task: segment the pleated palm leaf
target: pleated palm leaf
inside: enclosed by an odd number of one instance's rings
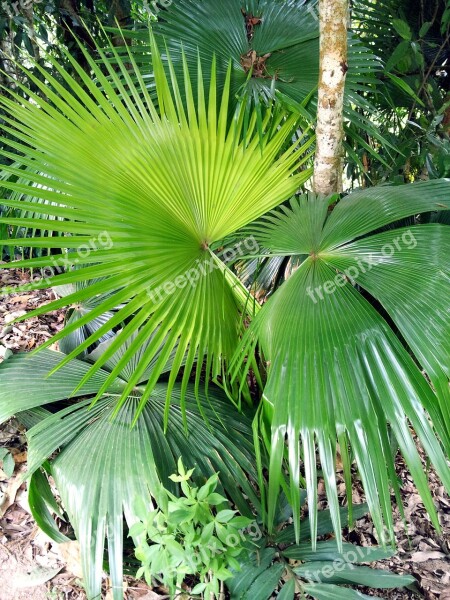
[[[233,408],[221,390],[209,388],[208,399],[203,392],[199,392],[206,407],[201,415],[192,384],[185,391],[185,416],[181,408],[181,389],[178,384],[171,392],[172,404],[166,432],[164,434],[164,413],[167,384],[158,383],[134,427],[131,426],[150,371],[137,384],[127,398],[116,418],[112,419],[117,400],[135,371],[132,367],[125,368],[111,383],[95,406],[91,407],[91,399],[101,388],[133,340],[110,359],[69,403],[68,398],[89,369],[90,363],[75,359],[64,366],[51,378],[47,377],[49,368],[63,363],[64,355],[47,349],[36,355],[24,354],[15,355],[0,365],[0,423],[14,414],[27,426],[28,454],[29,499],[33,514],[40,527],[57,542],[68,541],[57,528],[51,513],[59,511],[41,467],[51,457],[50,467],[57,489],[81,547],[81,560],[87,597],[91,600],[101,597],[105,536],[108,541],[108,561],[114,600],[122,599],[124,515],[129,527],[138,520],[136,501],[149,507],[161,501],[162,486],[177,494],[177,486],[168,478],[176,469],[177,461],[181,454],[185,463],[195,468],[194,477],[202,483],[215,472],[220,472],[220,490],[225,490],[243,513],[250,516],[259,503],[251,483],[255,476],[251,419]],[[189,435],[184,434],[183,418],[188,422]],[[51,412],[41,407],[51,403],[53,407]],[[55,406],[62,401],[63,407],[55,411]],[[145,351],[145,347],[138,352],[138,359]]]
[[[86,54],[95,81],[67,54],[84,88],[50,56],[46,57],[66,83],[64,87],[39,65],[45,84],[25,70],[28,75],[44,92],[47,101],[31,93],[32,101],[25,106],[14,92],[0,99],[7,116],[5,128],[14,139],[8,143],[24,155],[18,160],[28,170],[29,186],[14,182],[19,169],[14,166],[4,168],[12,175],[2,185],[13,192],[39,194],[50,203],[42,205],[42,213],[64,217],[64,222],[54,221],[54,228],[66,234],[58,240],[43,238],[30,240],[31,247],[53,247],[76,250],[51,257],[54,265],[79,265],[33,286],[37,288],[101,279],[27,315],[33,316],[100,295],[110,294],[86,315],[71,323],[51,341],[60,339],[119,305],[123,305],[107,323],[97,329],[66,358],[67,363],[120,323],[129,321],[81,382],[82,386],[138,328],[139,334],[99,392],[99,397],[147,339],[153,337],[117,405],[117,411],[164,341],[164,346],[138,407],[141,411],[174,348],[178,347],[169,382],[167,399],[183,362],[183,389],[187,384],[195,362],[205,363],[206,378],[226,375],[223,364],[232,356],[243,329],[243,314],[255,310],[244,287],[210,246],[265,213],[294,192],[311,174],[299,168],[310,141],[302,147],[297,140],[279,155],[296,128],[297,118],[278,111],[268,111],[264,117],[262,138],[256,131],[256,114],[252,115],[242,139],[244,111],[229,125],[228,118],[230,71],[221,95],[216,94],[214,59],[209,97],[205,98],[201,68],[194,85],[186,65],[183,70],[185,107],[174,71],[167,77],[155,45],[153,51],[158,111],[151,99],[136,68],[137,85],[128,80],[127,94],[120,84],[119,77],[99,48],[107,74]],[[11,224],[40,227],[41,218],[0,219]],[[43,257],[4,266],[37,268],[47,266]],[[4,205],[24,209],[32,204],[25,200],[3,200]],[[52,178],[52,190],[33,187],[33,183],[47,182]],[[128,77],[125,65],[118,59],[122,76]],[[193,84],[199,98],[196,106],[193,97]],[[197,387],[203,369],[196,369]],[[108,82],[116,76],[116,87]]]
[[[114,315],[114,311],[107,311],[107,312],[94,318],[81,327],[64,337],[59,342],[59,349],[65,354],[69,354],[87,339],[98,329],[107,323]],[[74,305],[69,307],[66,313],[64,323],[65,327],[77,321],[87,315],[100,304],[108,298],[109,294],[105,295],[99,294]],[[77,291],[99,282],[99,280],[85,281],[68,284],[55,287],[54,291],[59,297],[63,297],[71,295]],[[110,339],[114,336],[114,332],[111,330],[106,333],[91,347],[81,352],[79,358],[83,358],[96,347],[100,344]]]
[[[291,201],[291,206],[276,210],[247,230],[274,256],[307,256],[292,276],[274,293],[253,321],[243,342],[243,352],[235,358],[238,365],[258,345],[269,365],[263,403],[271,437],[268,506],[268,522],[272,524],[280,482],[282,460],[286,449],[291,481],[290,501],[298,524],[300,464],[302,458],[307,486],[312,541],[316,539],[318,457],[322,470],[336,533],[341,529],[336,482],[336,455],[340,452],[348,491],[351,495],[351,465],[355,460],[379,538],[383,542],[394,536],[390,490],[400,497],[390,436],[399,447],[435,527],[440,527],[413,434],[412,428],[448,491],[450,487],[450,472],[440,441],[450,455],[450,268],[450,227],[436,223],[377,231],[389,224],[419,213],[450,208],[450,182],[444,179],[405,186],[373,188],[356,192],[339,202],[330,215],[329,200],[305,196]]]
[[[277,93],[286,103],[305,114],[311,124],[315,122],[317,104],[316,93],[319,77],[319,23],[317,2],[298,0],[181,0],[171,3],[152,27],[162,52],[167,46],[177,73],[182,71],[182,53],[186,57],[191,73],[196,71],[198,52],[206,65],[214,54],[217,58],[217,82],[222,86],[225,80],[228,64],[231,59],[231,94],[233,99],[245,97],[261,111],[261,105],[271,101]],[[353,143],[369,152],[374,151],[364,139],[363,132],[380,141],[387,148],[392,146],[367,119],[362,117],[354,107],[374,112],[365,94],[377,85],[376,73],[381,69],[381,62],[353,33],[349,33],[349,53],[345,106],[346,124],[349,120],[354,126],[346,131],[352,135]],[[148,43],[148,30],[134,32],[122,32],[135,40],[131,48],[151,90],[152,82],[151,52]],[[209,70],[204,74],[207,81],[211,75]]]
[[[42,253],[42,248],[31,248],[26,244],[29,237],[44,236],[51,237],[60,235],[60,231],[52,231],[52,222],[55,220],[61,220],[61,217],[49,214],[41,213],[40,209],[40,205],[48,202],[40,198],[38,193],[34,197],[28,190],[27,200],[35,205],[25,209],[16,209],[2,206],[1,198],[6,194],[10,199],[19,201],[24,198],[22,192],[10,192],[2,188],[2,179],[10,177],[8,173],[0,172],[0,215],[3,216],[3,213],[13,216],[23,218],[38,218],[42,219],[39,229],[35,227],[20,226],[14,227],[11,232],[4,224],[5,232],[0,235],[5,238],[22,238],[17,241],[18,251],[22,256],[29,255],[33,252],[39,257]],[[24,185],[28,185],[30,181],[27,176],[27,169],[20,170],[22,165],[13,163],[14,167],[18,169],[17,174],[17,183]],[[50,181],[44,183],[31,183],[31,185],[38,188],[42,187],[46,190],[50,189]],[[10,259],[13,260],[16,253],[12,247],[9,248]],[[2,244],[0,244],[0,258],[2,254]],[[47,255],[51,251],[47,249]]]

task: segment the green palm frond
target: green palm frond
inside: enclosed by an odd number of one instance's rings
[[[109,311],[96,317],[68,335],[60,339],[59,344],[59,348],[63,353],[68,355],[76,349],[97,330],[108,322],[114,315],[114,311]],[[76,322],[87,315],[104,301],[108,299],[113,292],[109,294],[99,294],[89,298],[68,308],[65,318],[65,327]],[[54,292],[60,297],[65,297],[84,289],[98,282],[99,280],[85,281],[58,286],[54,288]],[[114,336],[114,332],[110,330],[100,337],[93,347],[87,349],[80,353],[79,358],[84,358],[100,344],[105,342]]]
[[[257,478],[254,467],[251,419],[233,408],[220,390],[210,387],[208,397],[200,391],[204,407],[201,414],[192,384],[185,391],[183,416],[180,385],[171,390],[171,409],[165,434],[164,419],[167,384],[158,383],[135,425],[131,426],[145,386],[136,386],[114,419],[117,397],[126,386],[128,372],[124,370],[93,407],[89,398],[71,404],[55,413],[40,410],[39,421],[28,432],[28,476],[32,476],[30,485],[32,504],[38,521],[56,541],[63,541],[47,509],[47,522],[42,522],[42,500],[55,509],[39,467],[59,449],[59,453],[50,466],[60,496],[81,547],[81,559],[86,591],[90,600],[100,597],[101,591],[105,537],[108,541],[109,566],[114,600],[122,599],[124,514],[128,527],[137,522],[136,499],[150,506],[160,501],[162,485],[176,494],[176,485],[168,478],[176,469],[176,461],[181,455],[186,463],[195,468],[194,478],[202,483],[215,472],[219,472],[221,493],[227,492],[242,513],[250,516],[259,504],[251,483]],[[15,355],[0,365],[2,421],[6,414],[54,402],[65,401],[89,368],[85,362],[75,359],[63,367],[51,378],[47,378],[48,369],[62,360],[64,356],[55,351],[45,350],[35,355],[23,354]],[[84,396],[96,394],[109,373],[101,368],[95,382],[91,380],[91,387],[84,390]],[[184,434],[183,419],[187,419],[189,435]],[[29,393],[30,381],[33,386],[33,397]],[[116,355],[112,365],[121,357]],[[39,498],[46,489],[45,498]]]
[[[335,462],[338,443],[345,469],[348,484],[351,480],[349,447],[356,462],[380,541],[386,542],[385,525],[389,536],[393,539],[391,488],[399,496],[389,435],[394,436],[435,526],[439,525],[423,468],[411,432],[412,427],[447,489],[450,485],[450,472],[438,439],[450,450],[450,324],[450,272],[448,264],[450,249],[450,228],[439,223],[375,232],[389,223],[421,212],[450,209],[450,181],[437,180],[408,186],[372,188],[347,196],[329,215],[329,200],[306,196],[292,200],[291,207],[268,214],[264,227],[260,222],[251,230],[255,238],[277,256],[308,254],[295,272],[266,303],[251,325],[243,343],[244,353],[236,359],[238,364],[259,343],[269,365],[263,403],[271,428],[271,459],[269,481],[269,523],[273,520],[286,441],[291,481],[291,505],[299,510],[299,461],[303,459],[307,485],[312,540],[316,539],[317,493],[317,455],[320,461],[336,533],[340,531]],[[391,325],[377,309],[377,301],[392,319]]]
[[[176,72],[181,74],[184,55],[191,73],[196,72],[198,53],[206,66],[212,55],[217,56],[217,83],[223,87],[228,65],[231,59],[231,96],[235,104],[238,98],[261,111],[261,106],[278,97],[288,106],[299,111],[313,125],[317,108],[316,93],[319,77],[319,24],[317,3],[303,0],[260,0],[256,2],[236,0],[180,0],[171,4],[159,21],[152,26],[161,51],[169,51]],[[387,149],[394,147],[367,118],[360,115],[358,111],[375,112],[365,93],[378,87],[377,72],[381,71],[381,62],[370,49],[363,45],[356,35],[350,31],[348,41],[348,69],[345,94],[346,132],[356,145],[375,155],[375,151],[364,139],[364,133],[376,139]],[[145,75],[148,87],[153,88],[151,51],[148,44],[148,30],[138,32],[122,32],[134,38],[131,52]],[[210,81],[210,69],[204,71],[205,82]],[[130,49],[126,47],[121,52],[128,53]]]
[[[2,188],[2,179],[11,177],[11,173],[0,172],[0,208],[3,203],[3,211],[14,217],[35,219],[36,218],[43,219],[39,227],[33,227],[21,226],[13,227],[8,237],[12,238],[19,238],[16,243],[19,247],[23,258],[27,255],[31,256],[33,251],[39,257],[42,253],[42,248],[32,248],[27,245],[28,238],[42,236],[51,237],[60,235],[60,231],[53,231],[51,223],[55,220],[62,220],[60,217],[40,211],[40,205],[49,201],[41,199],[38,192],[34,195],[28,191],[27,200],[35,206],[30,205],[27,209],[10,208],[5,205],[2,198],[6,193],[6,197],[16,202],[20,202],[24,198],[24,194],[20,192],[12,192]],[[29,168],[22,169],[20,163],[13,163],[12,167],[15,171],[16,182],[20,185],[28,185],[46,190],[51,189],[51,180],[43,180],[39,183],[35,183],[28,176]],[[49,255],[51,246],[48,247],[46,254]],[[14,252],[10,252],[12,261],[14,258]],[[9,158],[13,157],[12,153]],[[38,174],[34,171],[34,175]]]
[[[257,132],[257,113],[252,114],[243,140],[244,108],[229,125],[230,69],[221,94],[217,94],[214,59],[208,99],[205,95],[201,68],[195,81],[191,80],[186,64],[183,68],[183,87],[172,69],[167,77],[155,45],[153,54],[158,110],[136,69],[137,85],[128,80],[128,94],[124,93],[118,76],[105,57],[106,76],[92,59],[86,56],[95,78],[94,82],[68,54],[83,87],[49,55],[48,60],[66,82],[63,88],[45,69],[39,67],[48,82],[44,84],[27,71],[28,77],[45,91],[46,100],[32,94],[33,102],[23,105],[16,93],[1,97],[0,102],[6,113],[6,131],[15,138],[15,149],[23,154],[20,163],[29,168],[30,185],[15,183],[16,167],[4,167],[12,178],[2,180],[5,188],[25,195],[38,193],[48,203],[42,205],[42,213],[65,218],[54,222],[54,229],[66,234],[50,245],[77,251],[51,257],[54,264],[79,265],[32,287],[38,288],[94,280],[100,280],[27,315],[35,315],[106,293],[108,297],[52,339],[56,341],[116,307],[123,305],[107,323],[97,329],[60,363],[64,365],[125,320],[127,324],[79,385],[83,385],[139,328],[139,334],[99,392],[99,397],[147,339],[153,337],[117,404],[117,411],[164,343],[164,351],[160,354],[139,405],[141,411],[175,346],[177,350],[168,386],[168,399],[181,365],[185,364],[182,388],[186,387],[194,362],[205,363],[206,375],[214,378],[225,374],[224,364],[232,356],[243,330],[242,314],[255,309],[244,287],[210,246],[262,215],[294,192],[312,173],[299,170],[311,140],[302,146],[298,140],[279,156],[296,127],[297,118],[281,112],[266,111],[261,124],[263,137]],[[40,226],[41,215],[36,218],[0,219],[13,225]],[[39,268],[47,265],[45,257],[7,265]],[[4,200],[4,205],[25,210],[33,204],[25,200]],[[31,247],[49,247],[48,238],[29,240]],[[47,182],[52,178],[52,190],[31,185]],[[120,62],[121,75],[126,76],[127,68]],[[198,103],[194,104],[193,87],[197,89]],[[198,387],[202,370],[198,368],[196,374]],[[180,86],[186,99],[186,108],[182,102]],[[108,81],[116,76],[115,87]]]

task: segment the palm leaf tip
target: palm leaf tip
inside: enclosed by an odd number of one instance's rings
[[[24,88],[34,102],[24,105],[16,93],[0,98],[15,149],[21,154],[14,169],[27,168],[27,182],[16,183],[12,169],[5,167],[4,188],[22,193],[22,200],[10,201],[20,207],[27,194],[46,199],[40,214],[24,218],[23,223],[39,228],[42,215],[59,215],[54,228],[65,234],[59,242],[63,264],[65,246],[73,247],[78,269],[63,271],[36,286],[75,284],[89,279],[102,281],[31,313],[35,315],[87,298],[90,292],[107,295],[91,312],[71,323],[51,341],[58,341],[119,306],[113,317],[74,349],[58,368],[102,339],[110,330],[126,323],[110,347],[111,354],[139,329],[135,345],[121,360],[122,369],[149,336],[153,341],[142,356],[129,387],[134,386],[164,341],[165,349],[155,367],[142,400],[142,408],[173,350],[178,347],[168,392],[184,360],[186,381],[196,361],[205,362],[213,377],[225,374],[222,363],[232,356],[242,330],[241,314],[246,305],[244,288],[210,248],[212,244],[265,213],[294,192],[311,173],[297,171],[296,161],[308,148],[297,144],[279,158],[279,153],[295,126],[295,118],[264,113],[262,143],[257,128],[257,114],[250,115],[244,140],[244,109],[229,123],[230,80],[219,95],[216,89],[214,60],[208,97],[200,67],[194,82],[185,62],[181,75],[174,70],[169,56],[167,74],[155,43],[151,40],[157,100],[151,97],[137,68],[132,78],[127,74],[126,55],[114,69],[99,47],[100,65],[86,55],[94,80],[68,56],[77,74],[75,79],[49,55],[48,60],[65,82],[64,87],[40,65],[45,84],[22,67],[32,82],[45,94],[41,97]],[[55,239],[30,239],[30,247],[52,248]],[[83,385],[103,365],[99,359],[86,375]],[[27,267],[42,266],[41,258],[20,262]],[[51,187],[35,186],[44,179]],[[21,224],[18,219],[10,218],[8,224]],[[194,86],[199,97],[194,101]]]

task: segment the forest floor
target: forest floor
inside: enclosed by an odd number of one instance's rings
[[[81,584],[80,560],[77,542],[56,545],[40,531],[31,515],[27,500],[26,483],[21,483],[21,477],[26,470],[27,450],[24,429],[14,419],[0,427],[0,447],[7,447],[13,456],[15,465],[13,477],[8,477],[0,468],[0,600],[85,600]],[[428,600],[450,600],[450,499],[433,471],[429,470],[429,483],[442,527],[442,533],[438,534],[433,527],[401,458],[397,459],[397,474],[399,478],[406,521],[402,519],[399,510],[395,508],[395,528],[397,536],[398,552],[393,558],[372,565],[401,574],[408,573],[414,576],[417,582],[416,590],[375,591],[359,588],[360,592],[392,600],[407,600],[417,598]],[[14,319],[54,299],[51,289],[15,294],[0,300],[0,362],[13,353],[32,350],[46,341],[63,327],[64,311],[29,319],[25,322],[12,325]],[[348,541],[366,546],[376,544],[371,519],[367,517],[359,521],[352,530],[343,532]],[[141,582],[127,577],[125,584],[125,596],[127,600],[157,600],[164,597]],[[26,284],[28,276],[20,271],[0,270],[0,286]],[[364,501],[362,489],[355,487],[352,500],[356,503]],[[111,600],[106,576],[104,600]],[[325,507],[324,487],[320,481],[319,487]],[[340,492],[345,496],[344,483],[340,480]]]

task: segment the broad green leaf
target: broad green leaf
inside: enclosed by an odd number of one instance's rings
[[[281,553],[289,559],[304,561],[344,561],[348,563],[361,563],[372,562],[389,558],[394,555],[395,551],[389,548],[385,549],[374,546],[362,547],[347,543],[343,543],[341,549],[335,540],[319,541],[315,550],[311,548],[311,542],[304,542],[297,545],[290,546]]]
[[[267,569],[256,578],[242,597],[242,600],[268,600],[273,594],[279,583],[279,581],[285,569],[284,565],[280,563],[275,563]]]
[[[334,561],[316,561],[305,564],[295,568],[294,572],[298,575],[303,578],[321,583],[353,584],[362,585],[370,588],[379,589],[387,589],[406,586],[416,581],[414,577],[409,575],[400,575],[394,574],[387,570],[378,569],[374,569],[364,566],[356,566],[346,561],[344,554],[343,561],[341,558]]]
[[[276,549],[264,547],[261,543],[260,549],[252,553],[251,558],[244,563],[239,571],[235,573],[233,578],[227,581],[227,587],[233,600],[240,600],[250,587],[255,580],[268,569],[276,555]]]
[[[72,403],[54,414],[45,412],[42,420],[28,431],[29,455],[29,475],[36,477],[39,467],[60,448],[61,452],[52,463],[52,472],[65,509],[81,545],[83,569],[88,597],[93,599],[100,593],[103,564],[104,540],[108,539],[109,560],[115,598],[121,598],[123,513],[130,527],[139,520],[135,499],[142,498],[150,511],[154,500],[164,502],[161,492],[163,484],[176,493],[176,488],[169,478],[176,468],[176,460],[182,455],[186,464],[196,465],[195,474],[201,483],[218,472],[220,476],[218,491],[227,491],[241,513],[251,516],[250,503],[257,508],[258,502],[251,483],[256,477],[253,464],[251,420],[234,409],[222,393],[210,387],[207,399],[204,392],[195,391],[191,385],[184,390],[184,408],[189,434],[185,433],[183,425],[182,392],[180,384],[174,387],[171,394],[172,407],[169,414],[167,434],[164,434],[164,419],[167,385],[158,384],[133,428],[132,424],[136,408],[145,389],[144,385],[135,387],[132,394],[113,420],[116,400],[113,392],[104,395],[91,409],[91,399]],[[15,355],[12,370],[4,363],[0,366],[3,400],[15,413],[14,405],[23,406],[23,395],[17,395],[17,377],[27,365],[27,383],[39,391],[35,402],[66,400],[74,383],[84,375],[86,364],[78,359],[72,361],[52,377],[47,377],[48,365],[59,361],[61,354],[49,350],[33,356]],[[44,502],[54,508],[47,497],[35,495],[32,487],[32,502],[39,512]],[[51,527],[51,517],[45,508],[40,517],[44,526]],[[100,369],[96,387],[101,386],[107,373]],[[205,406],[200,414],[196,397],[200,392]],[[46,358],[47,369],[43,368],[42,357]],[[90,388],[91,397],[98,390]],[[119,381],[119,393],[124,381]],[[63,379],[65,369],[68,377]]]
[[[243,509],[243,500],[237,499],[236,481],[240,481],[247,493],[253,494],[241,466],[247,465],[251,469],[250,457],[251,445],[240,433],[232,431],[229,419],[228,430],[223,430],[213,411],[230,414],[229,407],[222,406],[223,400],[215,400],[210,390],[211,410],[207,412],[211,430],[202,422],[192,390],[188,390],[187,414],[190,433],[188,438],[183,431],[181,411],[179,405],[179,390],[175,390],[166,438],[163,433],[164,404],[166,391],[165,386],[158,386],[133,429],[131,425],[138,398],[130,398],[117,417],[111,420],[114,405],[108,397],[97,404],[104,410],[94,419],[79,425],[71,414],[65,418],[73,421],[76,434],[54,461],[53,470],[56,484],[82,548],[82,557],[88,596],[94,598],[100,589],[103,553],[103,540],[107,535],[111,576],[118,591],[116,598],[120,597],[122,550],[122,511],[129,525],[136,522],[132,500],[136,495],[146,498],[150,508],[153,496],[158,501],[161,482],[169,485],[167,462],[175,463],[175,456],[181,452],[189,464],[197,464],[199,472],[207,476],[216,470],[221,472],[221,482],[237,500]],[[58,443],[59,422],[55,419],[43,423],[39,430],[30,431],[30,443],[39,443],[39,437]],[[80,411],[91,418],[91,412],[83,406]],[[74,493],[74,481],[78,491]]]
[[[32,515],[38,525],[44,533],[57,543],[62,543],[70,541],[68,537],[61,533],[52,515],[52,512],[61,517],[60,510],[53,495],[46,476],[39,468],[31,476],[28,486],[28,501]]]
[[[54,377],[47,378],[49,371],[59,365],[65,358],[64,354],[48,350],[44,350],[36,354],[16,354],[0,365],[0,376],[2,384],[0,390],[0,422],[3,422],[15,414],[28,409],[69,398],[82,377],[89,371],[89,364],[79,361],[74,361],[61,368]],[[73,397],[80,397],[96,393],[107,379],[108,373],[100,370],[91,380],[76,393]],[[117,394],[124,388],[125,382],[118,380],[111,386],[110,391]],[[34,386],[32,395],[30,392],[30,376],[37,382],[45,382],[45,386],[41,383]]]
[[[340,201],[328,217],[325,209],[327,202],[304,197],[269,215],[252,229],[256,237],[276,255],[290,253],[307,255],[296,271],[272,296],[251,324],[242,344],[242,353],[236,356],[236,365],[259,344],[269,367],[263,402],[266,417],[271,424],[271,449],[268,502],[268,523],[272,527],[281,481],[281,467],[286,444],[290,468],[290,492],[293,499],[298,494],[300,447],[304,464],[310,513],[309,524],[313,548],[317,532],[317,457],[320,461],[330,506],[330,515],[339,548],[341,521],[336,485],[335,462],[338,441],[345,472],[349,473],[351,464],[347,448],[351,447],[381,545],[394,540],[391,499],[391,490],[400,498],[390,438],[396,440],[434,525],[439,529],[434,506],[411,428],[415,430],[420,443],[433,464],[446,488],[450,490],[450,475],[441,442],[449,449],[448,384],[448,321],[450,290],[448,263],[450,228],[437,224],[420,227],[415,241],[416,228],[389,231],[366,238],[353,240],[407,216],[449,207],[450,181],[438,180],[414,185],[376,188],[359,191]],[[417,364],[392,326],[356,285],[355,280],[383,304],[436,387],[432,389]],[[355,250],[361,247],[361,258],[367,257],[373,243],[373,261],[356,266]],[[299,510],[294,508],[294,525],[299,540]],[[412,294],[411,281],[419,281]]]
[[[283,586],[277,596],[278,600],[294,600],[295,594],[295,579],[292,578],[287,581]]]
[[[151,98],[139,71],[135,70],[135,83],[127,76],[126,57],[113,68],[101,48],[97,48],[107,73],[86,53],[93,80],[68,52],[65,56],[75,73],[74,77],[50,55],[45,55],[50,67],[56,69],[64,85],[39,64],[32,65],[43,75],[43,81],[21,66],[28,81],[44,93],[40,96],[19,85],[33,100],[24,105],[15,91],[0,98],[11,146],[18,152],[14,166],[4,166],[3,189],[22,194],[20,200],[7,200],[8,206],[23,209],[36,207],[28,195],[46,200],[35,217],[1,217],[9,225],[40,227],[42,214],[62,217],[52,222],[52,228],[65,234],[57,238],[34,238],[26,242],[32,247],[61,248],[61,254],[51,256],[55,275],[31,285],[30,289],[90,282],[67,296],[29,313],[28,317],[101,296],[102,300],[87,313],[73,320],[44,347],[74,333],[120,306],[113,316],[97,328],[82,342],[54,369],[61,368],[123,322],[127,323],[78,384],[83,387],[132,335],[137,335],[97,393],[99,399],[144,344],[151,341],[134,366],[133,374],[117,401],[116,412],[157,356],[136,414],[142,410],[169,359],[173,361],[167,389],[166,421],[172,386],[183,364],[185,387],[195,362],[204,363],[209,377],[226,377],[226,365],[236,348],[243,330],[243,313],[253,313],[256,303],[248,301],[248,293],[221,258],[210,247],[290,196],[312,173],[298,170],[310,142],[289,142],[299,118],[279,111],[264,110],[261,123],[262,135],[256,131],[257,113],[252,111],[243,139],[245,106],[229,124],[230,70],[218,94],[216,82],[216,60],[209,56],[210,75],[209,96],[205,96],[202,70],[198,69],[192,78],[185,62],[176,76],[169,60],[169,75],[165,71],[155,44],[151,42],[156,98]],[[7,267],[45,267],[44,257],[11,263]],[[27,181],[18,183],[15,176],[25,168]],[[126,91],[119,77],[126,77]],[[200,92],[195,102],[193,88]],[[202,369],[197,369],[197,387]]]
[[[316,584],[312,583],[303,585],[302,587],[305,592],[318,600],[368,600],[372,597],[352,589],[344,588],[336,585],[326,584]]]
[[[370,188],[354,192],[339,202],[325,223],[321,238],[320,250],[329,250],[403,218],[421,213],[450,209],[450,179],[437,180],[420,182],[408,185],[394,186],[389,185]]]
[[[412,38],[412,33],[410,27],[407,22],[401,19],[393,19],[392,24],[397,33],[404,39],[407,40],[411,40]]]
[[[409,40],[403,40],[396,48],[390,57],[386,64],[386,71],[389,72],[411,53],[412,49],[411,48],[411,44]]]

